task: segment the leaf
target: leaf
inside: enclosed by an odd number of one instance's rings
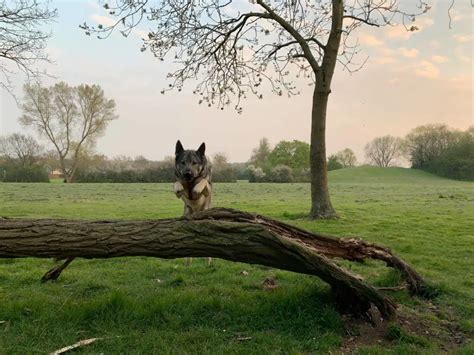
[[[78,348],[82,346],[88,345],[98,340],[103,339],[101,338],[92,338],[88,339],[82,340],[72,345],[62,348],[50,353],[49,355],[57,355],[62,354],[71,350]]]

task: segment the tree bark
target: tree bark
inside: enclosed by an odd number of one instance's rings
[[[343,0],[332,0],[332,17],[331,30],[326,44],[324,48],[324,53],[321,67],[315,72],[316,80],[313,96],[312,107],[311,144],[310,150],[311,180],[311,205],[310,218],[315,219],[324,219],[338,217],[331,203],[328,187],[326,151],[326,120],[329,95],[331,92],[331,85],[332,79],[335,69],[341,39],[343,20]]]
[[[326,114],[329,92],[319,89],[322,84],[316,83],[313,98],[310,155],[311,179],[311,205],[310,218],[315,219],[324,219],[338,217],[331,203],[328,186],[325,135],[326,137]]]
[[[316,234],[261,216],[235,210],[221,208],[209,210],[185,217],[150,221],[93,221],[0,219],[0,258],[34,257],[70,259],[75,257],[90,258],[105,258],[129,256],[147,256],[164,258],[195,257],[217,257],[228,260],[263,265],[318,276],[332,286],[339,306],[353,313],[365,314],[374,304],[385,318],[395,317],[395,305],[391,300],[332,262],[328,258],[338,257],[354,261],[361,261],[366,258],[380,259],[403,272],[412,291],[417,292],[426,287],[423,279],[406,263],[392,254],[388,249],[356,239],[340,239]]]

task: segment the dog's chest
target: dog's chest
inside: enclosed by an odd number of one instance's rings
[[[204,208],[206,200],[206,197],[201,195],[202,196],[196,196],[196,198],[194,199],[190,199],[186,197],[188,196],[183,196],[183,200],[185,203],[193,212],[202,210]]]

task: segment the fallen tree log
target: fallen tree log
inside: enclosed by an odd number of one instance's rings
[[[76,257],[87,258],[105,258],[131,256],[145,256],[165,258],[196,257],[216,257],[228,260],[268,266],[316,276],[330,284],[340,306],[354,313],[366,313],[373,304],[384,318],[393,318],[395,314],[395,305],[390,299],[328,259],[337,257],[354,261],[361,261],[367,258],[382,260],[389,266],[399,269],[403,273],[411,290],[417,294],[426,287],[422,278],[406,263],[394,255],[387,249],[355,238],[341,239],[311,233],[296,227],[261,216],[231,209],[218,208],[175,219],[132,221],[31,220],[15,219],[0,219],[0,258],[34,257],[68,259],[59,269],[56,276]]]

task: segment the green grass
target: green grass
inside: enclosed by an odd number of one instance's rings
[[[46,353],[89,337],[105,337],[100,341],[81,349],[75,353],[263,353],[274,352],[297,353],[318,353],[337,352],[346,342],[349,334],[359,334],[359,325],[344,320],[334,308],[328,286],[317,278],[263,267],[216,260],[213,267],[206,267],[204,259],[195,259],[191,267],[184,267],[184,260],[164,260],[134,257],[105,260],[75,260],[57,282],[43,285],[37,280],[54,263],[50,260],[34,259],[0,260],[0,322],[0,350],[0,354]],[[364,167],[330,172],[331,199],[341,218],[328,221],[310,221],[305,218],[310,206],[308,184],[215,184],[214,205],[253,211],[314,231],[341,236],[360,236],[369,241],[386,245],[407,261],[440,290],[440,295],[432,301],[412,298],[404,291],[389,294],[399,303],[401,316],[418,326],[391,325],[386,336],[355,347],[359,353],[432,353],[455,348],[452,340],[458,332],[469,338],[474,332],[474,184],[443,179],[420,171],[393,168],[385,169]],[[175,217],[182,213],[182,203],[172,195],[171,184],[4,184],[0,185],[0,216],[26,218],[143,219]],[[368,282],[382,286],[396,285],[400,277],[376,261],[351,266],[353,271],[364,276]],[[262,288],[265,277],[274,277],[279,287],[271,291]],[[463,345],[457,352],[468,354],[474,351],[472,344]]]

